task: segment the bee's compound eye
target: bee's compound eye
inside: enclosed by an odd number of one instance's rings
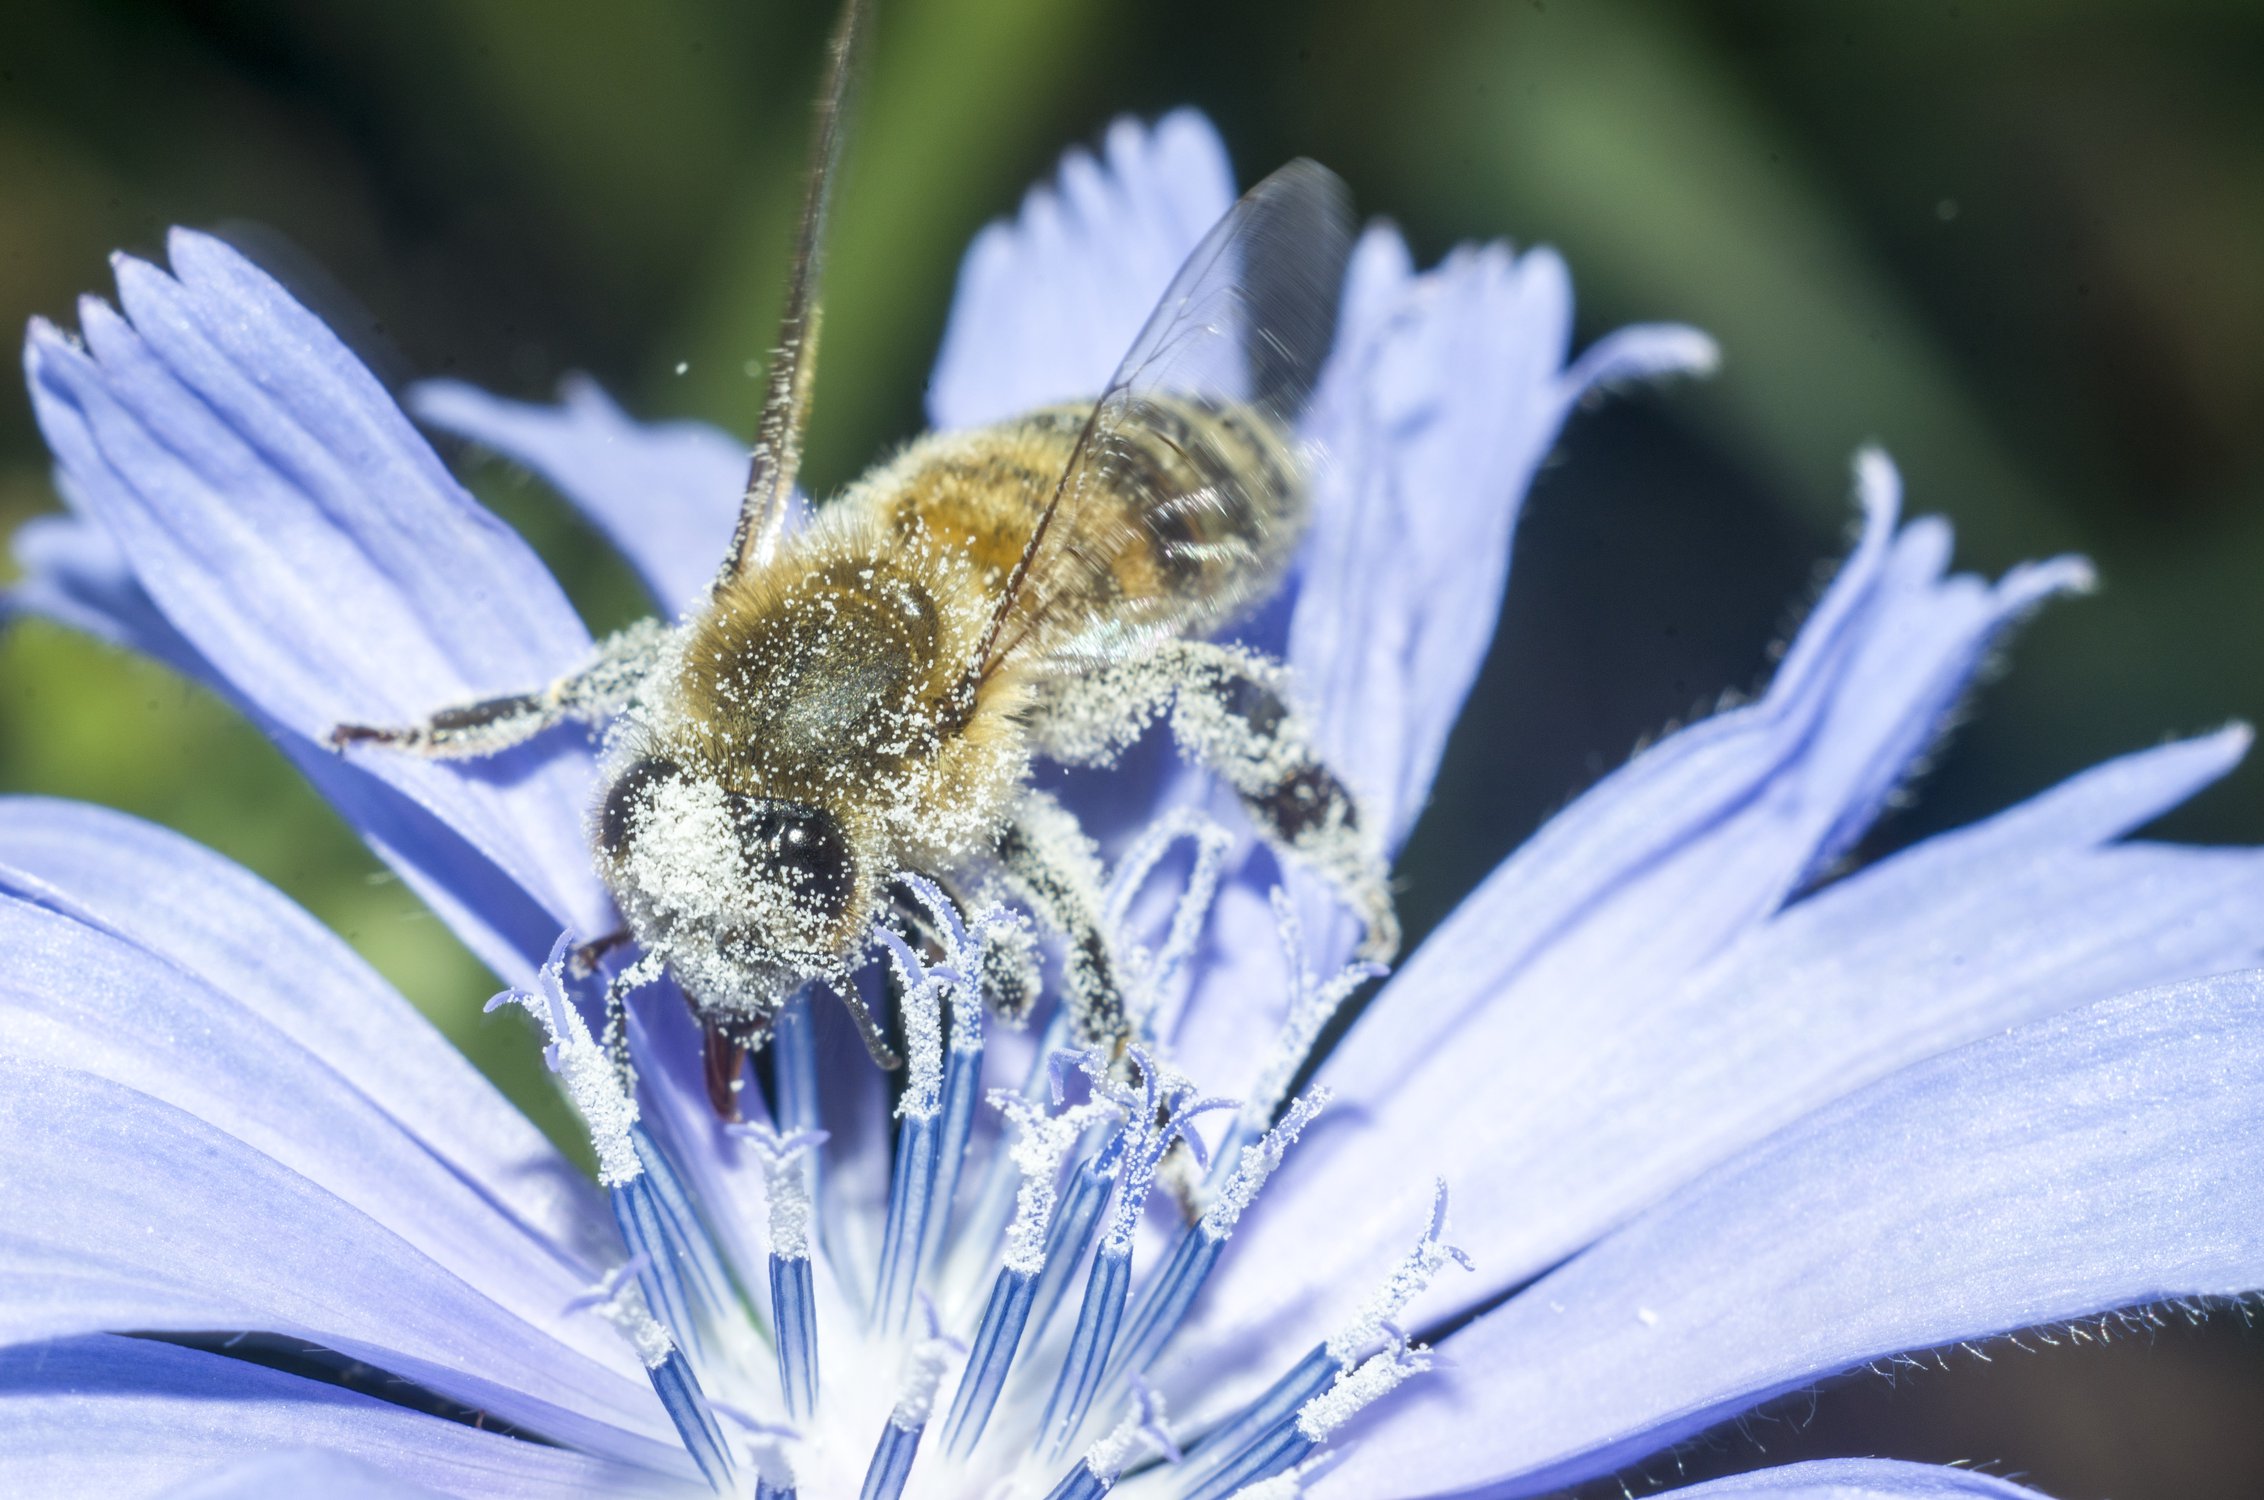
[[[829,924],[844,915],[853,893],[852,859],[839,822],[824,809],[793,802],[750,798],[734,800],[743,849],[752,873],[759,879],[784,885],[805,908],[821,915]]]
[[[636,761],[617,779],[606,794],[599,817],[599,838],[606,853],[616,858],[624,855],[643,815],[649,809],[651,794],[659,785],[681,775],[681,766],[670,758],[656,757]]]

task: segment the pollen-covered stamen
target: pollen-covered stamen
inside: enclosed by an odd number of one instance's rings
[[[888,955],[899,982],[907,1071],[905,1086],[897,1106],[898,1140],[873,1305],[874,1326],[887,1333],[898,1330],[909,1315],[919,1271],[919,1253],[935,1198],[944,1071],[942,992],[952,979],[923,968],[917,956],[897,933],[876,924],[874,934]]]
[[[1031,1332],[1042,1337],[1064,1297],[1071,1276],[1091,1246],[1122,1165],[1124,1145],[1122,1136],[1112,1136],[1071,1170],[1057,1202],[1045,1246],[1045,1264],[1031,1297]]]
[[[1304,1463],[1356,1414],[1397,1389],[1408,1378],[1431,1368],[1430,1351],[1397,1340],[1350,1370],[1344,1371],[1324,1390],[1304,1403],[1293,1417],[1261,1434],[1224,1467],[1184,1493],[1187,1500],[1225,1500]]]
[[[626,1270],[643,1322],[634,1338],[656,1392],[689,1451],[712,1486],[723,1490],[734,1472],[731,1457],[690,1364],[672,1336],[663,1350],[642,1324],[667,1336],[671,1330],[696,1327],[698,1315],[683,1272],[693,1234],[675,1225],[647,1173],[646,1153],[658,1157],[637,1128],[639,1113],[632,1089],[617,1056],[598,1044],[564,990],[564,976],[572,938],[562,932],[540,972],[541,994],[513,989],[490,1000],[488,1011],[515,1002],[530,1013],[546,1033],[545,1059],[587,1131],[624,1238],[632,1253]],[[652,1314],[657,1304],[668,1324]]]
[[[746,1434],[744,1446],[749,1461],[756,1473],[755,1500],[796,1500],[796,1475],[788,1447],[802,1435],[793,1427],[764,1420],[719,1401],[710,1401],[711,1408],[720,1416],[729,1420]]]
[[[998,1399],[1028,1321],[1038,1280],[1047,1265],[1050,1223],[1056,1200],[1056,1179],[1066,1155],[1090,1127],[1108,1118],[1115,1106],[1100,1098],[1050,1114],[1029,1098],[1006,1090],[993,1090],[990,1100],[1016,1129],[1012,1158],[1021,1178],[1014,1216],[1004,1236],[1003,1265],[995,1280],[947,1421],[946,1439],[952,1452],[963,1455],[973,1450]]]
[[[771,1245],[768,1269],[780,1384],[790,1417],[805,1422],[815,1410],[819,1375],[814,1277],[810,1258],[814,1207],[802,1160],[827,1138],[824,1131],[802,1130],[783,1135],[765,1124],[730,1126],[731,1132],[749,1140],[762,1155]]]
[[[1364,1352],[1389,1335],[1394,1320],[1428,1286],[1449,1259],[1467,1271],[1475,1268],[1467,1253],[1444,1241],[1449,1189],[1442,1178],[1435,1183],[1434,1201],[1428,1225],[1415,1246],[1394,1268],[1382,1286],[1364,1303],[1355,1318],[1323,1345],[1331,1359],[1348,1370]]]
[[[918,1260],[921,1278],[935,1274],[946,1241],[979,1098],[984,1055],[983,997],[975,986],[963,985],[951,988],[947,995],[949,1024],[932,1206],[928,1212]],[[986,944],[990,934],[1010,928],[1021,931],[1020,921],[1000,908],[993,908],[1000,918],[996,926],[982,929]]]
[[[926,1333],[907,1352],[896,1402],[869,1464],[860,1500],[896,1500],[903,1490],[943,1380],[954,1360],[968,1352],[965,1343],[945,1333],[931,1302],[924,1295],[919,1299]]]
[[[667,1329],[652,1315],[639,1284],[646,1257],[638,1252],[605,1274],[597,1285],[569,1300],[562,1310],[566,1312],[596,1312],[623,1334],[643,1365],[650,1368],[660,1363],[676,1347]]]
[[[518,1004],[532,1016],[546,1033],[545,1060],[586,1129],[598,1163],[599,1181],[610,1189],[633,1181],[643,1170],[630,1134],[638,1119],[638,1105],[621,1077],[614,1058],[593,1039],[582,1017],[568,999],[563,988],[564,964],[572,944],[568,935],[561,933],[539,975],[541,994],[513,988],[493,997],[484,1008],[489,1013],[506,1004]]]
[[[1137,1225],[1164,1155],[1180,1140],[1200,1156],[1201,1140],[1188,1127],[1201,1114],[1235,1107],[1235,1101],[1197,1097],[1190,1079],[1162,1067],[1142,1049],[1131,1053],[1143,1080],[1139,1092],[1118,1099],[1127,1116],[1120,1134],[1122,1165],[1107,1228],[1089,1274],[1077,1322],[1042,1419],[1041,1430],[1051,1435],[1053,1454],[1065,1452],[1083,1423],[1101,1386],[1122,1320],[1131,1278],[1131,1260]],[[1096,1061],[1093,1071],[1096,1090],[1118,1090]]]
[[[903,1328],[931,1248],[941,1245],[941,1219],[947,1216],[972,1122],[973,1094],[979,1076],[981,1037],[979,978],[990,934],[1014,923],[1004,909],[992,906],[968,925],[948,897],[928,879],[908,871],[896,877],[895,885],[925,909],[927,924],[942,951],[939,962],[927,966],[902,936],[879,922],[872,929],[898,980],[908,1074],[897,1109],[899,1138],[873,1308],[875,1327],[890,1333]],[[946,1005],[950,1013],[952,1042],[947,1053],[943,1025]]]
[[[980,1174],[954,1215],[953,1229],[939,1263],[939,1279],[945,1286],[962,1287],[985,1280],[996,1264],[997,1251],[1016,1212],[1022,1178],[1008,1149],[991,1149],[979,1158]],[[1061,1099],[1053,1061],[1062,1055],[1070,1020],[1058,1007],[1048,1022],[1026,1072],[1019,1094],[1034,1106],[1050,1098],[1057,1106]],[[994,1088],[984,1098],[996,1097]]]
[[[772,1118],[779,1131],[789,1138],[820,1129],[816,1036],[811,1011],[811,987],[806,987],[791,996],[773,1020],[771,1049],[776,1099],[772,1101]],[[820,1198],[823,1163],[820,1154],[812,1149],[803,1153],[798,1166],[804,1203],[813,1203]],[[811,1223],[808,1231],[822,1236],[822,1226]]]
[[[1460,1249],[1445,1242],[1448,1189],[1443,1180],[1436,1183],[1431,1215],[1422,1236],[1344,1326],[1305,1355],[1261,1397],[1229,1421],[1204,1436],[1191,1453],[1197,1475],[1235,1464],[1249,1449],[1358,1366],[1361,1357],[1385,1340],[1405,1343],[1392,1321],[1430,1285],[1439,1270],[1450,1260],[1470,1270],[1473,1263]]]
[[[1345,1450],[1330,1448],[1320,1450],[1274,1475],[1247,1485],[1234,1493],[1233,1500],[1303,1500],[1309,1485],[1341,1461]]]
[[[1081,1072],[1090,1082],[1093,1096],[1110,1104],[1125,1117],[1123,1126],[1071,1172],[1054,1214],[1046,1248],[1046,1262],[1032,1302],[1031,1331],[1042,1337],[1061,1301],[1076,1267],[1082,1264],[1139,1129],[1136,1117],[1149,1108],[1146,1091],[1123,1086],[1111,1076],[1115,1061],[1107,1048],[1057,1051],[1049,1057],[1046,1071],[1055,1107],[1066,1102],[1069,1075]],[[1137,1071],[1148,1074],[1156,1066],[1148,1052],[1134,1047],[1128,1055]]]
[[[1078,1465],[1049,1493],[1048,1500],[1094,1500],[1110,1491],[1125,1468],[1148,1451],[1171,1463],[1177,1464],[1183,1456],[1169,1428],[1163,1398],[1137,1377],[1132,1384],[1130,1410],[1114,1429],[1091,1445]]]
[[[1195,809],[1179,807],[1159,818],[1119,860],[1113,873],[1104,910],[1107,923],[1141,977],[1138,993],[1127,1000],[1134,1029],[1149,1037],[1166,1033],[1156,1014],[1197,947],[1235,841],[1227,831]],[[1182,840],[1192,841],[1196,849],[1186,882],[1176,898],[1163,942],[1152,956],[1143,952],[1128,930],[1132,905],[1170,849]]]
[[[1259,1068],[1227,1146],[1232,1149],[1265,1130],[1325,1027],[1360,985],[1387,972],[1381,965],[1363,961],[1353,961],[1324,983],[1307,968],[1302,927],[1292,898],[1278,885],[1269,894],[1291,992],[1285,1022]]]
[[[612,1324],[632,1347],[692,1459],[714,1490],[726,1493],[736,1469],[719,1425],[687,1360],[646,1300],[642,1282],[648,1270],[646,1255],[638,1252],[605,1276],[598,1286],[569,1302],[567,1311],[593,1311]]]
[[[1330,1096],[1325,1088],[1318,1088],[1290,1103],[1279,1122],[1240,1152],[1194,1230],[1181,1237],[1161,1269],[1143,1290],[1140,1301],[1126,1322],[1116,1355],[1110,1359],[1106,1379],[1112,1382],[1124,1374],[1144,1371],[1178,1329],[1244,1213],[1299,1136],[1325,1106]]]
[[[644,1174],[613,1193],[616,1218],[631,1249],[649,1254],[653,1262],[645,1282],[658,1307],[699,1368],[712,1371],[717,1348],[728,1339],[727,1324],[739,1316],[739,1301],[718,1249],[667,1151],[647,1128],[640,1124],[630,1133]]]

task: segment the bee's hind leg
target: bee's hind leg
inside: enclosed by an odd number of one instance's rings
[[[340,723],[329,736],[332,748],[370,742],[435,759],[477,758],[499,753],[569,719],[595,723],[623,711],[660,659],[669,628],[657,620],[645,620],[601,641],[591,662],[582,669],[541,689],[442,708],[421,724],[391,727]]]
[[[1360,956],[1386,963],[1398,952],[1400,934],[1385,861],[1354,794],[1321,757],[1307,725],[1283,697],[1285,669],[1266,658],[1212,643],[1186,643],[1175,653],[1182,667],[1172,720],[1175,740],[1232,786],[1264,837],[1329,879],[1367,927]]]
[[[1284,697],[1285,668],[1255,653],[1212,642],[1177,641],[1111,670],[1085,675],[1060,689],[1047,751],[1058,758],[1079,763],[1106,762],[1169,705],[1174,736],[1182,751],[1208,766],[1233,788],[1262,835],[1272,844],[1327,877],[1367,927],[1361,956],[1382,963],[1396,955],[1400,936],[1384,859],[1354,794],[1321,757],[1306,724]]]

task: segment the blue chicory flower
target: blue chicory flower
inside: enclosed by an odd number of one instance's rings
[[[914,1056],[899,1107],[830,1009],[787,1011],[765,1116],[728,1128],[707,1110],[690,1020],[662,985],[631,1003],[632,1096],[592,1035],[560,938],[611,925],[581,841],[594,759],[572,735],[470,766],[323,749],[326,730],[545,682],[578,664],[591,640],[533,554],[462,491],[367,370],[280,288],[216,240],[176,233],[170,270],[119,260],[120,313],[89,300],[78,340],[35,323],[26,368],[69,513],[25,528],[10,607],[87,628],[212,683],[266,729],[535,1014],[602,1163],[593,1187],[339,940],[249,874],[168,833],[98,808],[0,800],[0,1469],[16,1495],[1002,1494],[1155,1497],[1531,1494],[1608,1473],[1777,1394],[1897,1354],[2264,1286],[2264,1191],[2249,1157],[2264,1114],[2264,978],[2240,973],[2264,940],[2264,855],[2124,838],[2232,766],[2248,739],[2233,729],[2105,764],[1994,818],[1829,880],[2012,620],[2087,575],[2065,560],[1986,582],[1949,572],[1946,526],[1905,524],[1885,458],[1859,461],[1862,536],[1760,699],[1669,736],[1571,805],[1499,868],[1381,990],[1296,1099],[1288,1091],[1321,1027],[1357,981],[1349,923],[1248,838],[1199,774],[1150,762],[1064,786],[1117,859],[1114,910],[1155,983],[1146,1096],[1028,1036],[989,1035],[963,981],[994,915],[949,911],[944,963],[896,950]],[[1470,248],[1419,274],[1393,232],[1364,238],[1309,433],[1330,456],[1295,584],[1246,630],[1291,663],[1329,755],[1403,841],[1493,628],[1520,495],[1568,412],[1597,385],[1710,363],[1707,341],[1683,328],[1630,328],[1567,363],[1569,288],[1553,255]],[[929,399],[937,425],[964,425],[1097,388],[1180,258],[1232,195],[1216,135],[1183,113],[1112,133],[971,249]],[[617,544],[669,609],[694,598],[729,532],[742,451],[704,427],[636,425],[587,383],[538,408],[439,383],[414,393],[418,414],[543,473]],[[1684,1489],[1688,1497],[2024,1496],[2016,1485],[1966,1471],[1856,1460],[1788,1466]],[[1141,1205],[1163,1184],[1201,1208],[1195,1229]]]

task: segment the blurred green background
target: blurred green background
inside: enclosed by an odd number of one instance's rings
[[[1849,453],[1878,439],[1903,463],[1913,510],[1949,514],[1971,567],[2075,548],[2098,559],[2104,588],[2033,623],[1879,850],[1983,813],[2102,756],[2264,711],[2264,624],[2251,606],[2264,548],[2264,8],[2222,0],[1501,1],[1453,4],[888,0],[840,214],[811,475],[821,492],[917,428],[921,387],[966,238],[1113,116],[1195,102],[1217,118],[1245,177],[1301,152],[1343,171],[1368,211],[1397,218],[1425,261],[1471,236],[1556,244],[1573,266],[1584,339],[1630,319],[1685,318],[1718,335],[1727,363],[1713,382],[1624,397],[1580,418],[1535,489],[1494,654],[1405,869],[1418,934],[1545,815],[1663,726],[1764,679],[1768,651],[1846,538]],[[390,378],[445,371],[528,397],[588,369],[640,414],[750,423],[828,6],[824,4],[18,0],[0,11],[0,315],[71,318],[75,295],[106,289],[109,250],[155,251],[169,223],[216,227],[337,290],[325,306]],[[36,624],[0,639],[0,788],[97,799],[178,827],[273,878],[350,938],[530,1107],[549,1111],[518,1028],[477,1018],[492,983],[228,710],[157,669]],[[2237,1315],[2204,1326],[1884,1381],[1857,1376],[1626,1477],[1630,1486],[1832,1451],[1975,1460],[2069,1496],[2252,1496],[2264,1464],[2264,1348]],[[600,630],[639,609],[627,577],[536,485],[470,457],[466,477],[538,544]],[[27,403],[0,402],[0,525],[53,504]],[[2163,825],[2184,839],[2264,839],[2264,773],[2250,768]]]

